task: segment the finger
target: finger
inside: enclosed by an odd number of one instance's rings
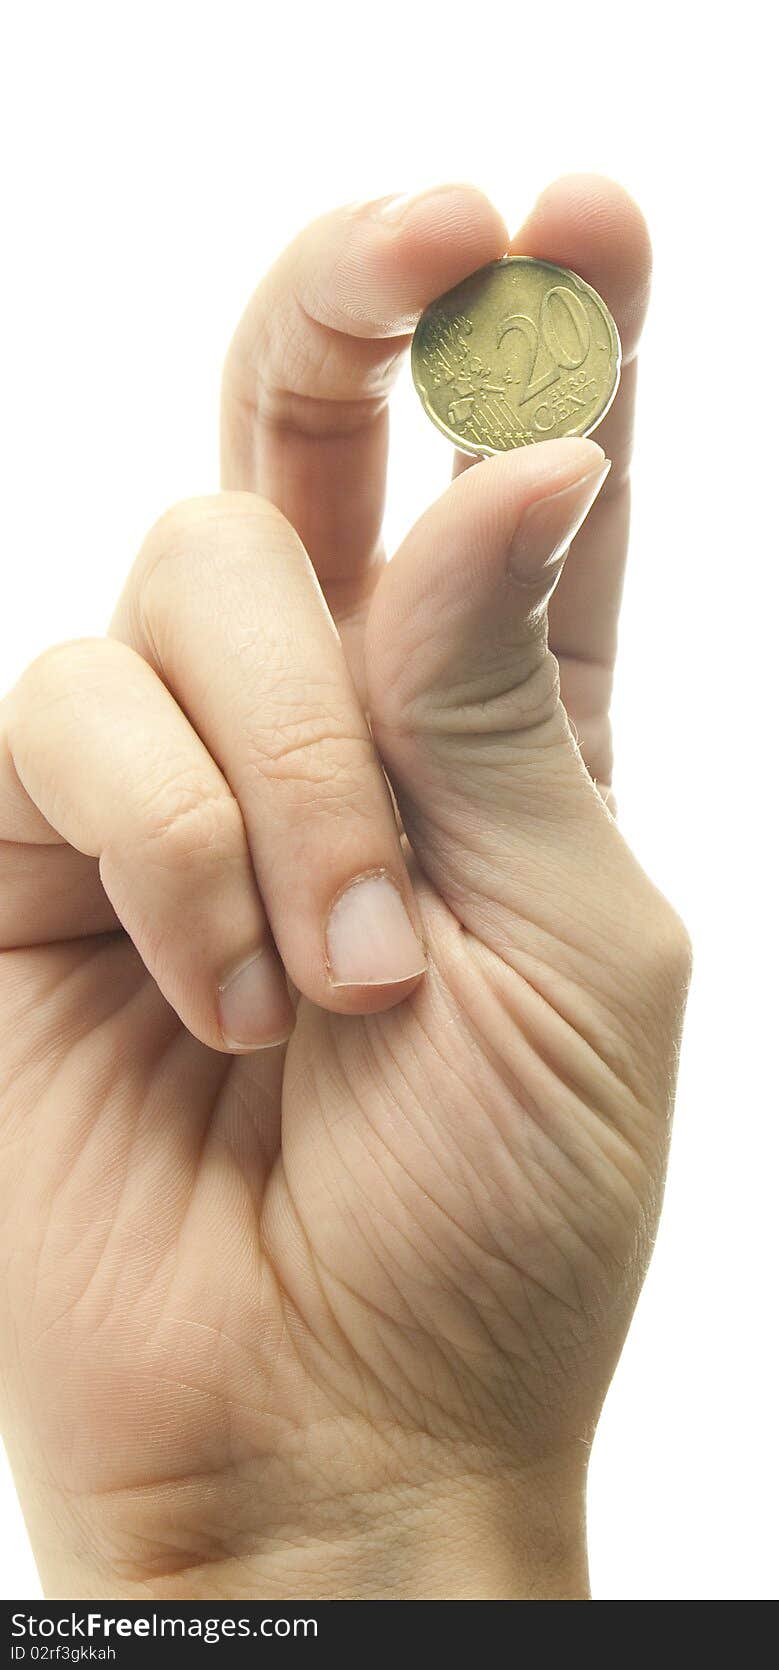
[[[291,527],[275,508],[249,494],[231,494],[178,507],[155,528],[140,558],[113,628],[156,667],[218,764],[241,807],[254,866],[276,944],[294,985],[317,1004],[341,1012],[371,1012],[402,1000],[424,972],[424,953],[415,931],[416,905],[403,859],[387,785],[331,619],[304,549]]]
[[[559,699],[555,661],[547,648],[546,607],[575,533],[603,483],[608,466],[601,448],[592,440],[567,439],[507,453],[461,475],[419,521],[385,571],[375,593],[365,632],[372,731],[396,792],[405,827],[417,859],[462,924],[504,952],[516,941],[518,919],[549,931],[562,915],[568,940],[576,940],[578,914],[591,912],[586,887],[613,858],[610,845],[617,833],[582,764]]]
[[[0,949],[21,948],[115,931],[121,926],[102,885],[96,860],[74,850],[61,841],[47,841],[34,844],[0,839]]]
[[[549,608],[550,644],[559,662],[563,698],[578,735],[583,755],[594,777],[603,785],[611,781],[611,744],[608,717],[629,527],[629,474],[633,440],[637,346],[648,303],[651,272],[651,246],[644,218],[627,191],[611,180],[591,175],[572,175],[556,181],[542,194],[512,245],[512,252],[535,255],[575,270],[603,296],[616,321],[623,347],[623,368],[617,397],[595,436],[613,463],[607,483],[578,537],[576,560],[567,565]]]
[[[33,804],[21,786],[9,751],[6,722],[10,709],[8,700],[0,705],[0,949],[17,948],[115,931],[120,925],[101,883],[97,861],[69,847]]]
[[[214,762],[152,669],[129,649],[106,639],[57,647],[31,666],[6,701],[3,726],[4,783],[16,782],[18,829],[30,828],[30,809],[79,854],[98,860],[102,884],[113,909],[169,1003],[194,1035],[216,1049],[255,1048],[289,1035],[294,1020],[283,972],[273,947],[255,883],[239,808]],[[13,797],[10,790],[3,796],[6,820],[13,824]]]
[[[240,323],[226,360],[223,395],[223,482],[226,487],[252,490],[276,503],[296,529],[311,557],[336,619],[352,613],[364,597],[379,548],[385,489],[388,392],[418,315],[428,302],[485,262],[505,252],[508,234],[495,208],[474,188],[452,185],[412,198],[339,209],[314,223],[289,248],[260,285]]]

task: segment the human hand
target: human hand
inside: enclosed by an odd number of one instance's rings
[[[509,245],[497,212],[469,187],[329,215],[301,236],[261,285],[229,351],[224,394],[224,494],[171,510],[149,535],[106,638],[59,647],[35,662],[3,705],[0,763],[3,1400],[9,1450],[47,1593],[65,1596],[571,1596],[587,1592],[582,1511],[588,1449],[646,1266],[659,1207],[689,953],[685,931],[626,848],[611,814],[608,711],[625,546],[636,345],[648,289],[649,247],[641,215],[617,186],[578,176],[548,189],[511,247],[574,267],[604,295],[621,330],[626,362],[619,396],[594,441],[556,440],[463,468],[385,567],[381,547],[389,385],[421,307]]]

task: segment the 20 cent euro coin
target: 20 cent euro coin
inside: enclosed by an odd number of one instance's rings
[[[429,418],[459,449],[476,456],[492,455],[549,438],[588,435],[604,417],[618,389],[621,358],[620,339],[612,316],[598,293],[575,273],[551,263],[524,256],[510,256],[483,267],[431,304],[422,314],[413,337],[411,359],[413,380]]]

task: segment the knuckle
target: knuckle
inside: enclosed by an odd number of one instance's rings
[[[96,638],[85,638],[66,641],[49,646],[29,664],[21,676],[16,689],[24,699],[33,701],[57,695],[61,690],[71,690],[89,668],[101,665],[103,655],[111,650],[107,640]]]
[[[59,709],[68,715],[72,724],[88,717],[110,681],[116,676],[117,663],[125,657],[135,659],[132,651],[107,638],[83,638],[63,642],[47,647],[24,671],[9,699],[8,733],[19,743],[27,736],[37,736],[41,726]]]
[[[334,717],[322,710],[299,712],[277,720],[271,728],[253,723],[247,732],[247,750],[250,763],[265,779],[280,784],[296,785],[320,796],[332,794],[342,803],[344,798],[364,792],[366,768],[373,769],[375,764],[372,745],[367,733],[341,729]]]
[[[249,492],[232,492],[184,501],[166,512],[149,534],[142,549],[127,590],[130,617],[143,642],[153,649],[156,661],[164,661],[167,635],[183,601],[191,593],[201,600],[204,593],[219,597],[230,573],[251,572],[255,577],[259,557],[265,565],[275,556],[284,563],[303,550],[297,535],[277,507]]]
[[[217,788],[191,773],[183,773],[159,785],[143,809],[140,836],[145,859],[171,869],[201,868],[204,864],[219,865],[239,854],[244,856],[245,834],[240,808],[227,787]]]
[[[656,895],[643,919],[640,940],[640,958],[644,971],[654,982],[674,990],[686,990],[692,971],[692,943],[688,930],[672,905],[662,895]]]
[[[173,560],[189,564],[206,559],[211,563],[227,554],[231,556],[249,547],[255,556],[258,542],[285,538],[298,544],[297,536],[281,512],[270,502],[250,492],[232,491],[185,500],[168,509],[154,525],[147,537],[141,553],[141,573],[146,580],[161,566]]]
[[[404,351],[382,337],[377,348],[375,335],[364,337],[349,334],[354,321],[347,316],[340,324],[348,329],[333,329],[322,323],[295,297],[289,296],[286,311],[265,312],[258,320],[251,368],[228,359],[224,386],[236,395],[241,405],[255,410],[265,423],[315,435],[327,425],[328,433],[347,435],[364,426],[385,403]],[[327,415],[322,410],[316,391],[327,390]],[[328,312],[327,298],[319,298],[319,311]]]

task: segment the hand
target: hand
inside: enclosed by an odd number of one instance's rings
[[[509,245],[505,226],[480,193],[460,187],[324,217],[293,245],[259,288],[230,349],[224,386],[224,494],[175,508],[153,530],[132,572],[108,638],[54,648],[29,669],[4,704],[0,742],[0,1007],[2,1014],[2,1377],[8,1446],[47,1592],[63,1596],[576,1596],[587,1592],[582,1510],[588,1448],[645,1270],[659,1205],[689,955],[685,931],[626,848],[610,812],[609,700],[626,532],[636,345],[648,287],[649,247],[641,215],[617,186],[583,176],[550,187],[511,246],[576,268],[606,297],[621,330],[626,360],[621,391],[595,441],[562,439],[463,468],[385,567],[380,547],[390,382],[421,307]]]

